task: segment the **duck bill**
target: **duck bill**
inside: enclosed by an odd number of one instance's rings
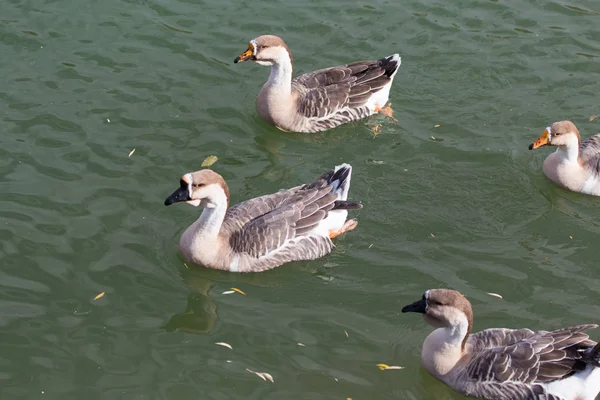
[[[191,199],[189,195],[189,192],[187,187],[181,187],[175,191],[165,200],[164,204],[167,206],[177,202],[190,201]]]
[[[422,299],[420,300],[415,302],[402,308],[402,312],[404,313],[409,312],[413,312],[425,314],[427,306],[426,301],[427,300]]]
[[[255,60],[254,51],[254,49],[252,45],[250,45],[247,50],[234,59],[234,63],[237,63],[246,61],[251,60]]]
[[[550,134],[548,130],[549,129],[545,129],[541,136],[531,144],[530,143],[529,149],[532,150],[546,145],[550,145]]]

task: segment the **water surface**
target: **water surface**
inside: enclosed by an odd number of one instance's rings
[[[595,1],[395,1],[355,2],[303,0],[244,3],[229,1],[73,1],[38,2],[9,0],[0,4],[0,192],[0,397],[10,399],[392,399],[463,399],[432,378],[420,366],[420,345],[430,330],[418,316],[400,314],[401,307],[415,300],[428,288],[451,287],[462,291],[474,304],[476,329],[507,327],[558,328],[566,325],[598,322],[600,299],[597,246],[600,241],[599,199],[559,190],[542,176],[541,164],[550,149],[528,152],[527,147],[551,121],[572,119],[585,137],[600,131],[598,95],[600,91],[600,8]],[[176,247],[179,236],[200,211],[184,205],[162,206],[183,173],[197,169],[208,154],[220,157],[213,167],[227,179],[234,202],[308,181],[337,164],[349,161],[354,167],[351,197],[364,203],[357,230],[337,240],[336,252],[321,260],[293,263],[263,274],[239,275],[185,267]],[[400,52],[403,61],[390,97],[399,123],[375,117],[314,136],[282,133],[259,120],[253,102],[269,71],[260,65],[231,63],[251,38],[263,33],[280,34],[292,49],[297,73]],[[271,373],[276,383],[265,382],[245,369]],[[377,363],[404,366],[402,371],[379,371]],[[248,294],[221,295],[234,286]],[[375,138],[370,129],[379,122],[383,132]],[[213,343],[229,342],[233,351]]]

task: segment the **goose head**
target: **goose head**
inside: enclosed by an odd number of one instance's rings
[[[532,150],[546,145],[557,146],[567,148],[578,148],[580,141],[580,135],[578,130],[574,124],[570,121],[560,121],[554,123],[546,128],[538,139],[534,142],[530,144],[529,149]]]
[[[163,203],[167,206],[177,202],[185,202],[193,206],[202,206],[206,208],[214,208],[220,205],[227,207],[229,200],[229,190],[222,176],[215,172],[209,169],[205,169],[194,172],[187,173],[180,178],[180,187],[176,190]]]
[[[423,314],[425,321],[434,327],[439,328],[466,328],[467,335],[471,330],[473,317],[471,304],[462,294],[457,291],[448,289],[430,289],[425,292],[420,300],[413,303],[402,308],[402,313],[411,312],[415,312]]]
[[[234,63],[237,63],[247,61],[253,61],[259,64],[268,66],[285,62],[291,63],[292,60],[291,53],[288,47],[282,39],[273,35],[263,35],[251,40],[250,41],[247,50],[234,59]]]

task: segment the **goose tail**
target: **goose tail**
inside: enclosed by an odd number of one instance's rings
[[[401,64],[401,58],[399,54],[395,52],[395,54],[385,57],[379,60],[378,61],[379,66],[385,70],[384,74],[390,78],[390,81],[392,81],[399,68]]]

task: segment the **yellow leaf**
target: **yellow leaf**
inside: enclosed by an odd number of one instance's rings
[[[301,347],[305,347],[306,346],[302,343],[297,343],[297,345]]]
[[[245,295],[246,295],[246,293],[239,289],[234,287],[233,287],[230,289],[240,294]]]
[[[97,300],[101,298],[105,295],[105,292],[102,292],[100,293],[96,296],[95,296],[94,300]]]
[[[436,128],[440,127],[440,124],[436,124],[435,123],[434,128]]]
[[[206,157],[206,159],[202,162],[201,167],[208,167],[214,164],[218,159],[218,157],[213,155],[209,155],[211,156]]]
[[[347,338],[349,337],[349,335],[348,333],[345,329],[344,331]]]
[[[381,370],[397,370],[404,369],[404,367],[398,366],[390,366],[386,364],[377,364],[377,367]]]

